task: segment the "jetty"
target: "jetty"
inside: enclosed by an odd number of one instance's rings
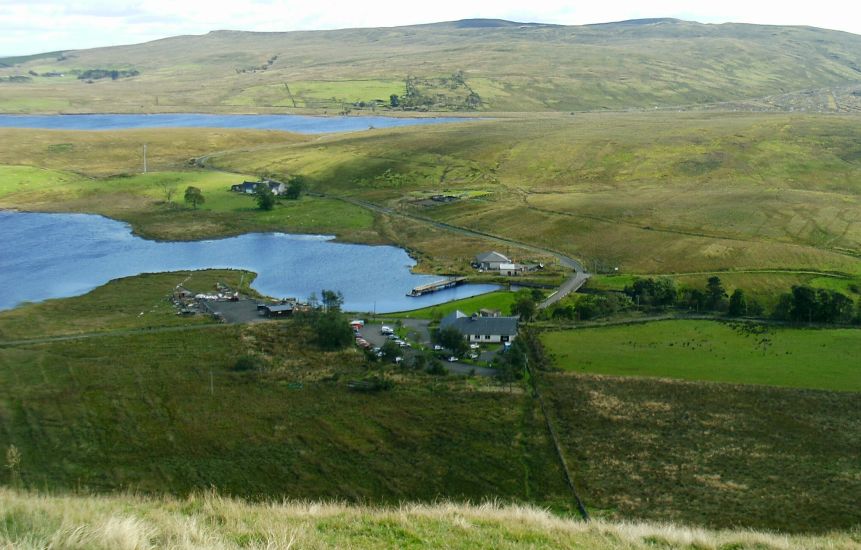
[[[415,287],[406,296],[417,297],[440,290],[454,287],[465,282],[467,278],[465,277],[454,277]]]

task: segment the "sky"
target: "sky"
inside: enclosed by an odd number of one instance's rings
[[[861,4],[844,0],[820,0],[816,2],[729,0],[719,1],[643,0],[532,0],[439,0],[413,3],[403,0],[375,0],[371,2],[323,0],[30,0],[0,0],[0,56],[136,43],[183,34],[204,34],[212,30],[282,31],[394,26],[472,18],[497,18],[517,21],[575,25],[641,18],[670,17],[707,23],[735,22],[786,25],[806,25],[846,31],[861,34]]]

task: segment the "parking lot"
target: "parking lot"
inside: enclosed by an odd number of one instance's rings
[[[431,348],[430,334],[428,329],[429,321],[423,320],[409,319],[403,321],[400,333],[405,333],[405,340],[413,346],[419,344]],[[443,361],[443,365],[449,372],[466,375],[473,374],[481,376],[494,376],[498,374],[495,369],[477,366],[461,362],[453,362]],[[368,323],[359,331],[363,338],[375,347],[382,347],[389,337],[381,333],[384,323]],[[481,352],[479,361],[490,361],[496,354],[499,348],[495,347]],[[403,356],[406,360],[410,359],[415,352],[411,347],[405,347]],[[394,324],[390,323],[385,325],[393,329],[399,328]]]

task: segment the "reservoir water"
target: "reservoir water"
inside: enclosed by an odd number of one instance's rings
[[[0,127],[26,128],[60,130],[113,130],[143,128],[188,127],[251,129],[275,130],[312,134],[358,131],[380,128],[463,122],[471,119],[450,117],[402,118],[375,116],[312,116],[290,115],[222,115],[186,114],[96,114],[74,115],[0,115]]]
[[[391,312],[418,308],[496,290],[495,285],[466,285],[415,298],[405,296],[413,287],[435,281],[441,277],[411,274],[410,269],[416,263],[402,249],[390,246],[372,246],[337,243],[329,236],[271,233],[253,233],[225,239],[184,242],[160,242],[145,240],[133,235],[127,224],[99,216],[83,214],[52,214],[0,211],[0,289],[0,310],[12,308],[23,302],[81,295],[113,279],[142,273],[220,268],[245,269],[259,274],[252,287],[262,294],[278,298],[287,297],[307,298],[313,292],[319,297],[322,289],[340,290],[345,296],[345,310]]]

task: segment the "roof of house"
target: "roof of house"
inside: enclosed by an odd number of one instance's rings
[[[501,270],[517,270],[518,268],[517,264],[511,263],[500,263],[499,268]]]
[[[464,335],[493,335],[512,336],[516,334],[518,325],[519,317],[487,317],[469,316],[458,310],[440,320],[440,327],[444,328],[449,326],[453,326]]]
[[[477,255],[475,259],[478,263],[491,262],[510,262],[511,260],[505,256],[497,252],[493,251]]]
[[[264,307],[271,312],[282,312],[293,311],[294,307],[293,304],[287,303],[288,304],[268,305]]]

